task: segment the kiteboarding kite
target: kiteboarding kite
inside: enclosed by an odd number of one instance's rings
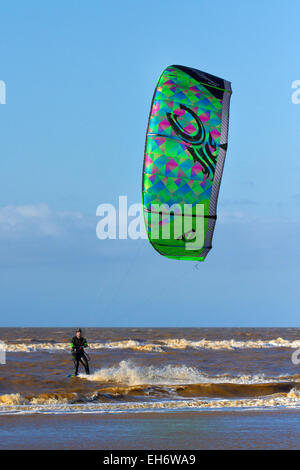
[[[230,82],[196,69],[178,65],[174,65],[166,68],[160,77],[153,96],[149,118],[146,139],[144,159],[142,192],[143,196],[143,207],[146,230],[150,243],[161,255],[178,260],[187,260],[204,261],[211,247],[216,218],[216,207],[227,148],[229,109],[231,90]]]

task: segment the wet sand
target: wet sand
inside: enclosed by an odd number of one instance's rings
[[[294,410],[266,410],[254,411],[238,410],[234,411],[167,413],[146,413],[87,415],[50,415],[4,416],[0,417],[0,449],[101,449],[105,450],[144,449],[148,450],[157,449],[300,449],[300,411]]]

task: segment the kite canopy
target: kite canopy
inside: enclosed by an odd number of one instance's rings
[[[142,191],[145,223],[149,241],[159,253],[169,258],[203,261],[211,248],[212,238],[216,220],[216,207],[227,147],[229,108],[231,93],[230,82],[189,67],[174,65],[166,68],[160,77],[153,96],[148,125],[145,148]]]

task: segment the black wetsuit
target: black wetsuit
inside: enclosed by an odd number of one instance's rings
[[[71,342],[72,354],[74,365],[74,375],[78,375],[78,373],[79,363],[80,363],[84,366],[86,374],[90,374],[89,369],[88,361],[86,357],[84,352],[84,348],[89,346],[88,345],[86,339],[82,337],[78,338],[77,336],[74,336]]]

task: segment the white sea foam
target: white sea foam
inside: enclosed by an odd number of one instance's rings
[[[295,349],[300,348],[300,340],[290,341],[279,337],[275,339],[265,340],[257,340],[239,341],[234,339],[224,340],[209,340],[205,339],[193,340],[182,338],[159,339],[154,342],[131,340],[125,340],[101,342],[94,342],[89,344],[90,350],[117,349],[129,349],[148,352],[163,352],[171,349],[175,350],[196,349],[226,350],[243,349],[288,348]],[[7,343],[7,352],[31,352],[46,351],[50,352],[70,350],[70,344],[65,342],[58,343],[47,342],[25,343]]]
[[[211,400],[199,399],[169,400],[150,402],[101,403],[93,404],[74,404],[58,402],[57,403],[51,402],[41,404],[39,403],[22,401],[16,404],[15,397],[11,399],[11,405],[6,405],[0,406],[0,415],[41,413],[50,414],[81,413],[112,413],[153,411],[170,411],[193,410],[195,411],[205,409],[253,409],[296,408],[300,409],[300,403],[299,392],[293,389],[288,394],[280,394],[257,398],[233,399],[209,399]]]
[[[233,376],[226,374],[210,376],[197,368],[184,365],[178,366],[170,364],[161,367],[149,366],[142,366],[136,365],[132,360],[124,360],[115,366],[99,369],[90,375],[80,374],[79,377],[91,381],[106,383],[113,383],[131,385],[167,385],[190,384],[212,383],[259,384],[282,381],[286,380],[286,377],[265,377],[264,374]]]
[[[117,349],[130,349],[144,351],[164,352],[161,346],[157,344],[148,343],[144,343],[133,340],[125,340],[123,341],[106,342],[100,343],[102,342],[89,343],[90,350]],[[49,352],[62,351],[66,351],[70,350],[70,343],[60,343],[41,342],[37,343],[8,343],[6,347],[7,352],[40,352],[44,351]]]

